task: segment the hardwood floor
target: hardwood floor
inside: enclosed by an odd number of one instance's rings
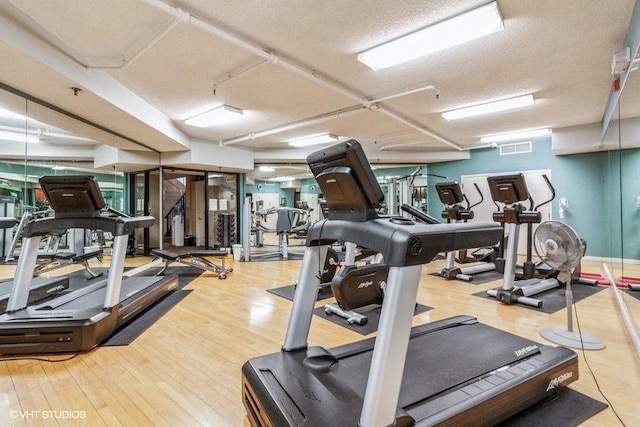
[[[128,346],[99,348],[70,358],[68,354],[0,361],[0,425],[31,426],[72,425],[237,426],[248,425],[240,394],[240,370],[243,363],[252,357],[280,350],[292,302],[265,291],[271,288],[295,283],[301,261],[235,262],[229,257],[234,270],[225,281],[205,273],[186,287],[194,291]],[[606,341],[607,349],[586,353],[586,358],[601,389],[627,426],[640,426],[640,412],[637,404],[640,393],[640,361],[635,355],[610,289],[605,290],[577,304],[581,329]],[[565,310],[549,315],[472,296],[475,292],[497,286],[498,282],[476,285],[448,281],[428,275],[442,265],[437,261],[424,267],[418,298],[418,302],[435,308],[414,318],[415,325],[459,314],[475,315],[482,322],[542,342],[537,331],[546,326],[563,326],[567,320]],[[330,347],[361,339],[361,335],[314,316],[309,343]],[[575,389],[604,402],[582,353],[578,352],[580,360],[580,379],[571,386]],[[609,407],[586,422],[584,426],[613,426],[622,425]],[[640,301],[627,295],[625,299],[637,322],[640,317]],[[12,266],[0,266],[0,275],[10,278],[13,274]],[[599,263],[591,263],[585,271],[600,272]]]

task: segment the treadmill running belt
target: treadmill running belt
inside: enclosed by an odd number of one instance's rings
[[[480,323],[460,324],[453,327],[415,336],[416,329],[421,332],[421,326],[414,328],[414,336],[410,339],[399,402],[400,407],[405,408],[422,399],[430,397],[455,387],[471,379],[477,378],[503,366],[513,363],[522,358],[539,352],[537,343],[505,332]],[[349,384],[362,396],[366,387],[368,368],[371,362],[372,350],[357,357],[341,358],[335,375],[349,377]],[[358,366],[367,366],[367,371],[362,375]],[[358,375],[350,375],[359,371]]]
[[[437,424],[478,426],[494,424],[549,396],[578,378],[577,355],[564,347],[549,347],[478,322],[471,316],[458,316],[412,328],[396,416],[399,427],[413,423],[429,425]],[[276,353],[252,359],[243,366],[243,386],[245,406],[258,425],[306,425],[310,426],[339,425],[357,425],[366,387],[375,337],[328,350],[318,347]]]
[[[123,303],[129,297],[153,285],[162,280],[162,276],[132,276],[134,277],[123,278],[120,293],[120,302]],[[77,310],[89,308],[101,307],[104,302],[106,287],[104,287],[82,298],[80,298],[69,302],[60,307],[60,309],[72,309]]]

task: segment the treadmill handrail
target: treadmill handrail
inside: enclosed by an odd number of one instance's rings
[[[402,204],[401,209],[411,215],[423,222],[427,224],[442,224],[442,221],[437,220],[437,219],[430,215],[413,207],[413,206],[406,204]]]
[[[315,223],[309,229],[306,241],[306,247],[329,245],[339,240],[352,242],[359,246],[368,248],[383,255],[386,265],[396,267],[425,264],[433,260],[438,253],[461,249],[494,245],[502,238],[503,228],[495,222],[483,222],[444,224],[429,224],[419,223],[403,217],[384,217],[364,222],[326,219]]]
[[[40,236],[48,234],[53,230],[60,229],[80,228],[81,229],[96,229],[110,232],[113,236],[127,235],[139,228],[148,228],[154,224],[155,218],[151,216],[127,217],[84,217],[46,218],[36,219],[29,222],[24,226],[23,237]]]

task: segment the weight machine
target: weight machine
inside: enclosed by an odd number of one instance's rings
[[[286,260],[295,257],[301,258],[302,254],[289,253],[289,236],[308,229],[310,225],[309,219],[310,215],[309,211],[304,209],[285,207],[278,207],[260,210],[252,214],[249,207],[245,205],[245,214],[251,218],[247,222],[251,224],[251,231],[255,236],[255,247],[264,247],[264,233],[276,233],[278,237],[278,252],[260,253],[251,254],[250,246],[245,246],[244,259],[249,262],[251,259],[268,258],[278,258]],[[275,214],[277,216],[276,225],[274,229],[265,226],[266,216]],[[298,226],[294,225],[292,215],[298,215]],[[306,218],[306,221],[301,221],[300,218]]]

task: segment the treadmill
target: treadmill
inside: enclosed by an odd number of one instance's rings
[[[51,299],[68,290],[69,286],[69,278],[65,276],[59,276],[61,277],[41,278],[34,278],[30,285],[27,303],[27,305],[31,305]],[[9,279],[0,282],[0,313],[5,313],[7,306],[9,297],[15,281]]]
[[[381,217],[374,210],[383,201],[383,195],[358,141],[351,140],[312,154],[307,159],[328,204],[329,218],[314,224],[309,230],[305,252],[284,343],[280,352],[251,359],[242,366],[242,398],[251,424],[255,426],[318,426],[493,425],[554,394],[578,378],[577,354],[567,348],[546,346],[483,324],[470,316],[459,316],[411,328],[422,266],[441,252],[492,245],[502,238],[502,229],[496,222],[423,225],[401,217]],[[307,341],[319,282],[317,270],[323,263],[329,245],[340,238],[382,253],[389,273],[377,337],[327,350],[321,347],[309,347]]]
[[[124,272],[124,265],[128,237],[135,229],[149,227],[156,221],[152,216],[130,217],[101,215],[100,211],[106,205],[94,176],[47,176],[40,178],[40,184],[55,213],[54,217],[35,219],[28,222],[23,229],[23,242],[13,286],[10,293],[5,313],[0,316],[0,355],[86,351],[94,347],[111,335],[114,331],[178,286],[178,276],[141,276],[144,271],[156,264],[152,263]],[[29,291],[34,272],[40,239],[52,230],[69,228],[97,229],[112,233],[114,239],[110,269],[107,278],[40,304],[28,306]]]

